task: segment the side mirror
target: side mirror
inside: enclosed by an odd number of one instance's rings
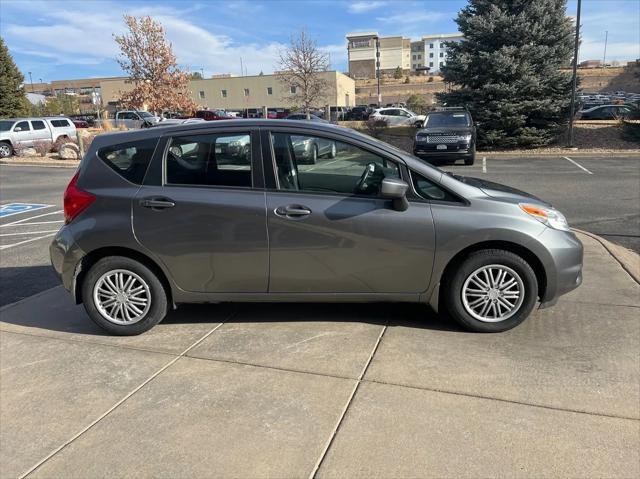
[[[395,178],[386,178],[382,180],[381,189],[381,197],[393,200],[393,209],[397,211],[404,211],[409,207],[406,197],[406,193],[408,189],[408,185],[405,181]]]
[[[18,132],[22,131],[22,128],[20,127],[16,127],[14,130],[14,132]]]

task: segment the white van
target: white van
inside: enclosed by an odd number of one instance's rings
[[[41,118],[21,118],[0,120],[0,158],[5,158],[11,156],[16,149],[33,146],[36,142],[43,141],[54,143],[60,138],[77,139],[77,134],[76,127],[70,119],[65,117],[43,117]]]

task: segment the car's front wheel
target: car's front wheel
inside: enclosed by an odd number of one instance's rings
[[[7,142],[0,142],[0,158],[6,158],[12,155],[13,151],[12,146]]]
[[[150,329],[161,321],[167,313],[167,297],[164,287],[156,275],[143,264],[130,258],[118,256],[110,256],[97,261],[86,274],[82,286],[82,297],[84,306],[91,319],[102,328],[114,335],[137,335]]]
[[[520,256],[505,250],[492,249],[473,252],[445,279],[444,290],[447,309],[452,317],[465,328],[477,332],[499,332],[509,330],[522,322],[529,316],[535,305],[538,295],[538,286],[536,276],[530,265]]]

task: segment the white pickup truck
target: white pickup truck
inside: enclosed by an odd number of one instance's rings
[[[60,138],[77,139],[77,134],[76,127],[70,119],[65,117],[42,117],[40,118],[21,118],[0,120],[0,158],[5,158],[11,156],[16,149],[33,146],[38,142],[44,141],[54,143]]]

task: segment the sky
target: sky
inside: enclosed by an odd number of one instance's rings
[[[418,40],[422,35],[457,32],[457,26],[454,21],[457,13],[468,2],[460,0],[217,0],[0,0],[0,33],[27,81],[30,70],[34,82],[66,79],[123,75],[115,59],[119,51],[111,35],[123,32],[122,15],[149,15],[162,22],[181,67],[193,71],[203,71],[206,77],[221,73],[241,74],[241,60],[247,74],[269,73],[276,69],[278,53],[300,29],[304,28],[323,50],[329,54],[332,69],[347,71],[346,33],[357,31],[377,31],[381,35],[401,35]],[[640,0],[582,0],[582,42],[579,60],[602,59],[606,31],[608,31],[607,61],[640,59]],[[568,0],[567,15],[575,15],[577,0]]]

